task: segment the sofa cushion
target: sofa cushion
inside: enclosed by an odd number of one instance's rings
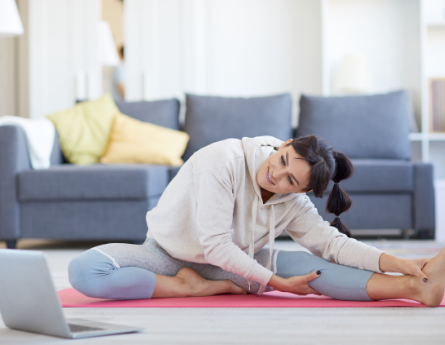
[[[183,157],[186,161],[194,152],[212,143],[229,138],[237,138],[267,135],[273,136],[284,141],[292,137],[291,115],[292,109],[291,98],[289,94],[264,97],[246,98],[234,98],[207,96],[201,96],[186,94],[186,103],[185,131],[190,134],[190,142]]]
[[[115,118],[107,149],[100,161],[103,163],[124,163],[155,164],[178,166],[182,165],[183,162],[181,158],[186,148],[189,138],[187,133],[141,121],[122,114],[117,114]]]
[[[353,202],[351,208],[345,213],[340,215],[342,222],[351,229],[413,229],[413,212],[412,195],[409,193],[376,193],[374,194],[351,194]],[[309,195],[309,196],[323,219],[332,222],[336,216],[325,211],[327,200],[326,196],[322,199]]]
[[[144,199],[161,195],[168,184],[168,166],[156,165],[102,165],[98,164],[89,166],[59,165],[46,170],[30,170],[20,173],[18,177],[19,197],[21,201],[42,200],[65,200],[120,199]]]
[[[409,129],[409,101],[406,91],[398,91],[385,94],[365,96],[330,97],[316,97],[302,95],[300,99],[300,117],[297,132],[298,137],[314,134],[327,140],[336,150],[344,152],[351,158],[404,159],[409,160],[411,156],[410,143],[408,139]]]
[[[60,143],[64,156],[72,163],[81,165],[85,165],[97,163],[105,150],[111,130],[114,118],[119,111],[110,95],[106,94],[102,98],[90,101],[82,102],[67,110],[58,112],[47,116],[53,123],[60,137]]]
[[[115,102],[121,113],[132,117],[141,121],[146,122],[176,130],[179,130],[179,114],[180,104],[177,99],[172,99],[168,100],[131,102]]]
[[[346,180],[341,181],[340,185],[345,191],[350,193],[365,192],[389,192],[393,193],[402,192],[412,192],[414,189],[414,165],[410,162],[401,160],[351,159],[354,166],[354,173],[352,177]],[[329,193],[334,183],[331,181],[325,193]]]
[[[33,201],[24,202],[21,206],[21,237],[81,240],[106,240],[110,242],[117,240],[139,240],[145,238],[147,230],[145,216],[148,211],[157,205],[159,197],[154,197],[150,199],[124,200],[115,200],[111,199],[98,201],[65,200],[62,202],[57,200]]]
[[[169,181],[171,181],[178,173],[182,166],[183,165],[175,167],[170,167],[169,170]]]

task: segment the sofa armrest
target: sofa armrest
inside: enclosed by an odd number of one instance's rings
[[[433,170],[432,164],[415,162],[414,165],[414,227],[418,232],[422,232],[429,238],[434,238],[435,220],[435,206],[434,193]]]
[[[68,163],[65,159],[61,150],[59,136],[57,131],[55,131],[55,133],[53,147],[50,158],[50,166],[63,164]]]
[[[18,201],[17,180],[17,174],[25,170],[31,169],[29,154],[27,146],[25,134],[22,129],[16,126],[0,126],[0,240],[15,239],[20,237],[20,206]]]

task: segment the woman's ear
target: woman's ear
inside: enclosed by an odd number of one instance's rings
[[[286,141],[282,144],[280,146],[278,149],[278,150],[288,145],[292,142],[293,139],[290,139]]]

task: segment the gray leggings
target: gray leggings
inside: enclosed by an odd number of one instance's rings
[[[153,239],[149,239],[142,245],[137,245],[114,243],[99,246],[86,251],[75,258],[70,263],[68,268],[70,284],[78,291],[89,297],[116,299],[144,299],[151,298],[156,282],[156,274],[174,276],[181,268],[186,267],[192,268],[205,279],[214,280],[223,280],[228,279],[248,291],[248,284],[245,278],[209,264],[201,264],[184,261],[173,258]],[[272,262],[273,273],[284,278],[309,274],[314,271],[321,270],[321,275],[308,284],[315,290],[327,296],[342,300],[371,301],[366,290],[367,283],[373,272],[335,264],[306,252],[298,251],[283,251],[275,250]],[[266,266],[269,258],[269,249],[261,249],[254,257],[260,265]],[[257,283],[253,282],[250,293],[257,293],[261,285]],[[274,290],[268,286],[266,291]]]

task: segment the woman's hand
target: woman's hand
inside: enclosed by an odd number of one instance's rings
[[[319,271],[305,275],[301,276],[295,276],[288,278],[283,278],[273,275],[267,285],[271,286],[276,290],[284,292],[288,292],[299,295],[303,295],[312,294],[321,295],[320,293],[313,289],[308,285],[309,282],[315,279],[320,275]]]
[[[402,259],[385,253],[380,256],[379,266],[381,271],[386,272],[396,272],[401,273],[407,275],[411,275],[416,276],[424,281],[429,279],[422,270],[425,265],[429,262],[431,258],[409,259]]]
[[[426,263],[430,261],[431,258],[421,258],[419,259],[400,259],[401,261],[400,268],[399,272],[405,274],[413,275],[423,280],[427,279],[428,281],[428,278],[422,270]]]

